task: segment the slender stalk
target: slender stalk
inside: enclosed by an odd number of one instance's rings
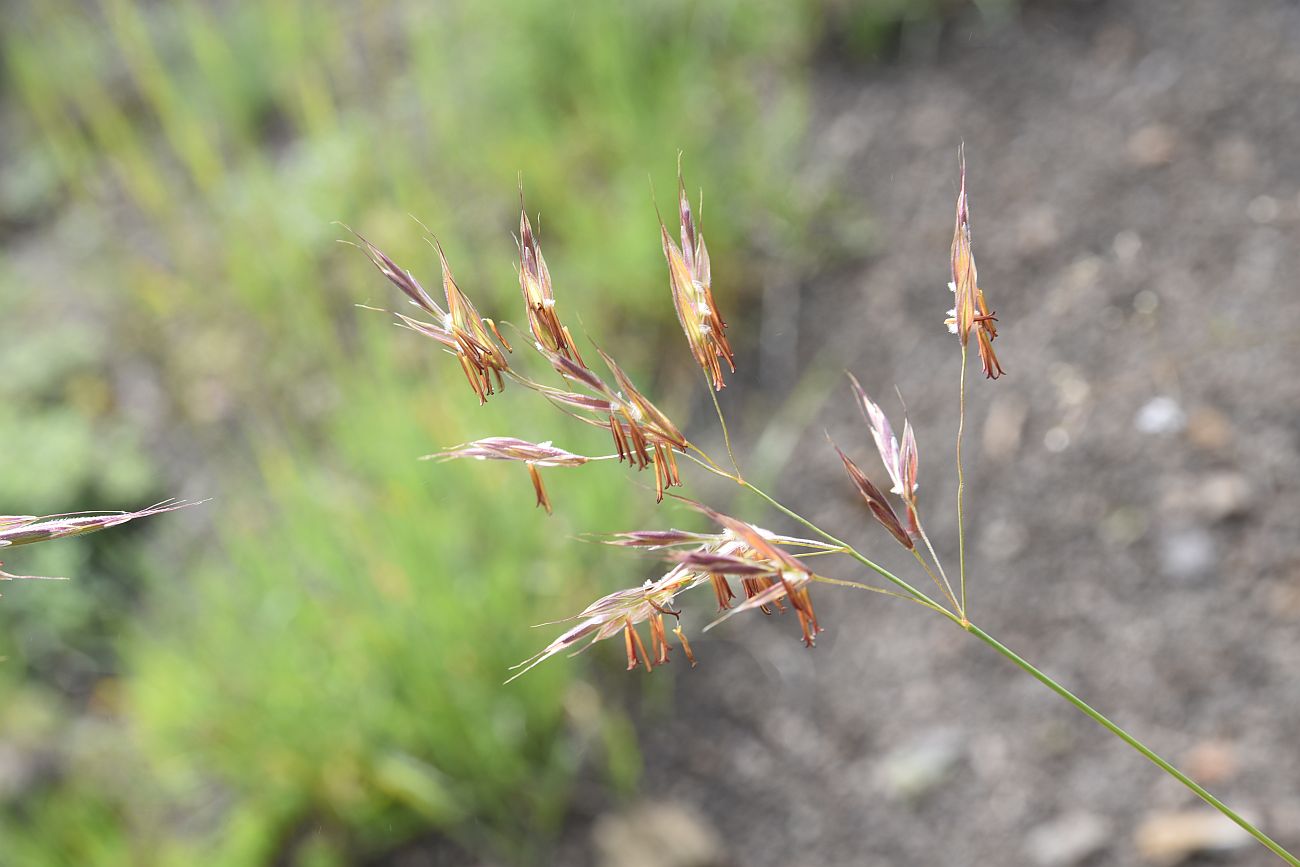
[[[1288,852],[1259,829],[1137,739],[1072,693],[1055,680],[975,625],[969,623],[967,630],[1021,668],[1112,734],[1127,744],[1247,832],[1260,843],[1293,867],[1300,867],[1300,860]]]
[[[821,556],[840,554],[846,554],[847,550],[843,548],[835,546],[828,546],[827,548],[795,553],[792,556],[796,558],[809,558]]]
[[[938,576],[925,560],[922,554],[917,548],[913,547],[912,552],[917,561],[939,590],[953,606],[956,611],[958,608],[958,604],[952,592],[951,586],[947,584],[946,579],[942,582]]]
[[[728,427],[722,410],[711,382],[705,374],[706,388],[710,396],[719,421],[727,453],[735,472],[735,476],[738,481],[742,475],[735,457],[729,435]]]
[[[949,598],[952,602],[955,610],[961,617],[965,619],[964,598],[963,592],[962,601],[958,603],[941,561],[938,557],[914,506],[913,513],[916,517],[916,525],[921,537],[925,544],[931,558],[938,570]],[[918,552],[914,547],[913,552],[926,571],[931,572]]]
[[[887,589],[852,581],[814,574],[810,578],[815,582],[873,592],[906,601],[922,605],[928,608],[933,607],[913,597]]]
[[[956,468],[958,481],[956,502],[959,558],[960,608],[962,619],[966,620],[967,601],[965,559],[964,555],[965,543],[963,502],[964,486],[964,475],[962,457],[962,445],[964,430],[967,359],[968,349],[963,339],[961,350],[961,364],[959,394],[959,418],[956,445]]]
[[[732,480],[740,484],[741,480],[738,476],[728,472],[717,464],[707,453],[693,443],[687,443],[688,451],[683,455],[698,465],[718,476]],[[697,453],[692,456],[691,451]]]

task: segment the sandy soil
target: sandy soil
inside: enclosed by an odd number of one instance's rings
[[[972,618],[1263,823],[1282,843],[1300,848],[1300,293],[1300,6],[1290,2],[1160,2],[1032,4],[1021,18],[994,31],[956,23],[930,48],[891,65],[824,68],[812,165],[872,214],[875,254],[854,274],[825,275],[802,288],[798,331],[781,335],[811,359],[820,340],[835,340],[864,384],[895,409],[892,386],[902,389],[920,436],[922,493],[941,556],[956,564],[952,513],[957,345],[942,329],[958,141],[965,140],[980,279],[1002,322],[1003,381],[972,381],[967,439]],[[827,631],[813,652],[801,651],[792,619],[726,625],[698,644],[701,668],[676,678],[674,711],[646,719],[647,798],[687,806],[714,828],[734,865],[1143,864],[1154,858],[1150,833],[1162,814],[1196,807],[1195,797],[976,641],[913,605],[827,588],[815,597]],[[903,569],[908,566],[856,503],[820,433],[824,424],[863,466],[878,469],[866,433],[841,389],[806,429],[780,486],[788,499]],[[1194,863],[1280,864],[1249,845]]]

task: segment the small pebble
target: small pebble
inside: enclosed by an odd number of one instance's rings
[[[949,775],[962,753],[960,734],[953,729],[941,728],[924,732],[912,741],[892,750],[883,757],[875,772],[878,784],[896,797],[908,799],[916,798],[935,788]]]
[[[1276,220],[1280,211],[1279,203],[1272,196],[1261,195],[1254,198],[1247,206],[1247,216],[1254,222],[1258,224],[1269,224]]]
[[[1208,532],[1198,527],[1189,527],[1171,531],[1164,535],[1159,544],[1159,558],[1161,573],[1174,578],[1187,579],[1202,577],[1213,569],[1217,561],[1214,541]]]
[[[1187,422],[1187,436],[1192,445],[1207,451],[1220,451],[1230,444],[1233,434],[1231,423],[1224,414],[1210,407],[1202,406],[1192,411]]]
[[[1238,135],[1224,139],[1215,145],[1212,158],[1216,172],[1225,180],[1240,182],[1248,179],[1256,172],[1258,161],[1254,144]]]
[[[1239,762],[1236,751],[1230,742],[1219,740],[1208,740],[1197,744],[1188,753],[1182,765],[1188,774],[1206,786],[1222,783],[1236,775],[1239,768]]]
[[[1162,865],[1175,865],[1199,853],[1224,853],[1251,845],[1254,841],[1247,832],[1229,819],[1216,811],[1200,808],[1179,812],[1155,813],[1145,818],[1137,830],[1135,842],[1140,855],[1149,862]]]
[[[1247,513],[1255,499],[1254,489],[1249,479],[1241,473],[1226,471],[1210,474],[1201,480],[1194,494],[1197,512],[1211,521],[1221,521]]]
[[[1025,402],[1013,396],[1002,396],[995,398],[989,409],[982,433],[982,443],[985,456],[996,461],[1009,461],[1017,455],[1021,444],[1023,430],[1028,414],[1028,408]]]
[[[1048,430],[1044,435],[1043,442],[1045,447],[1049,452],[1056,453],[1060,453],[1064,451],[1069,447],[1070,441],[1070,436],[1067,430],[1059,425]]]
[[[1134,422],[1138,431],[1145,434],[1154,435],[1177,433],[1185,427],[1187,421],[1185,412],[1176,400],[1167,396],[1158,396],[1148,401],[1139,411]]]
[[[712,867],[726,863],[725,852],[720,836],[701,816],[699,811],[677,802],[646,802],[616,814],[607,814],[597,819],[592,830],[592,839],[597,856],[597,863],[603,867]]]
[[[1072,867],[1083,862],[1104,848],[1112,836],[1110,824],[1106,819],[1095,814],[1080,811],[1061,815],[1031,830],[1026,837],[1025,850],[1031,860],[1042,867]]]
[[[1138,167],[1150,168],[1166,164],[1172,160],[1178,141],[1177,131],[1165,124],[1156,123],[1142,127],[1129,138],[1126,148],[1130,161]]]

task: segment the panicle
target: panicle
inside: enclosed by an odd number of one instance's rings
[[[519,267],[519,278],[530,328],[535,340],[542,344],[552,351],[581,363],[581,357],[569,329],[561,323],[555,310],[555,301],[550,274],[523,204],[522,183],[520,189],[521,209],[519,243],[520,260]]]
[[[951,281],[948,287],[954,292],[955,304],[946,323],[950,331],[958,335],[963,346],[967,346],[972,330],[976,333],[977,346],[984,373],[989,379],[996,379],[1004,373],[993,349],[992,342],[997,337],[996,318],[987,305],[983,292],[978,286],[977,272],[972,249],[969,210],[966,187],[964,148],[960,156],[960,189],[957,201],[954,236],[950,253]]]
[[[718,311],[712,295],[710,262],[704,239],[693,218],[679,164],[678,189],[681,247],[677,246],[660,219],[661,242],[669,270],[670,286],[675,308],[693,356],[706,374],[716,391],[725,387],[720,361],[725,361],[731,372],[735,371],[734,354],[725,334],[727,326]]]
[[[552,514],[552,505],[541,478],[538,467],[579,466],[590,461],[588,457],[572,453],[556,447],[549,442],[535,443],[512,437],[490,437],[463,444],[434,454],[426,455],[422,459],[443,461],[461,458],[470,458],[480,460],[501,460],[522,462],[526,464],[534,489],[537,505],[545,509],[548,514]]]

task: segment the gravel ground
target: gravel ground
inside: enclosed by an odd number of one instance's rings
[[[893,409],[895,383],[906,398],[921,441],[921,495],[942,557],[956,563],[952,512],[957,343],[942,330],[958,141],[965,140],[980,280],[1001,320],[1005,380],[972,382],[967,440],[972,618],[1262,823],[1282,844],[1300,848],[1300,363],[1300,148],[1300,6],[1289,2],[1032,3],[1019,19],[996,31],[953,25],[932,45],[890,65],[822,69],[814,170],[873,215],[876,254],[854,273],[832,275],[801,292],[797,331],[778,335],[812,359],[821,340],[835,341],[864,384]],[[1119,865],[1175,862],[1215,829],[1201,821],[1195,797],[977,641],[910,604],[824,588],[815,597],[827,631],[813,652],[800,651],[793,619],[733,621],[699,642],[700,669],[676,678],[673,711],[645,719],[648,798],[700,817],[725,854],[711,860],[741,865]],[[906,569],[858,505],[822,437],[822,426],[879,479],[868,436],[840,387],[805,431],[779,487],[789,501]],[[1190,864],[1280,864],[1259,847],[1235,845],[1229,833],[1220,853],[1193,855]],[[605,851],[625,849],[607,823],[598,827]],[[680,863],[609,856],[609,864]],[[671,851],[672,819],[661,845]]]

